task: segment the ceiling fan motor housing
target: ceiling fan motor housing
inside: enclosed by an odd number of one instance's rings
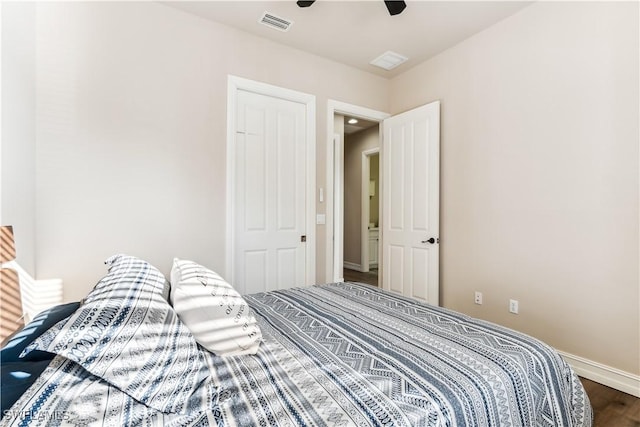
[[[400,14],[406,7],[405,1],[384,0],[384,2],[389,12],[392,16]],[[316,0],[298,0],[297,5],[302,8],[310,7]]]

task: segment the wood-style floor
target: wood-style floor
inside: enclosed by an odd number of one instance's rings
[[[633,396],[600,384],[584,378],[580,378],[583,384],[591,402],[594,412],[594,422],[593,427],[640,427],[640,399]],[[364,273],[348,269],[344,269],[344,277],[345,281],[352,281],[370,284],[377,287],[378,281],[377,272]]]
[[[581,378],[583,384],[591,402],[594,412],[594,422],[593,427],[640,427],[640,399],[633,396],[586,379]]]
[[[371,271],[366,273],[344,268],[346,269],[343,270],[344,280],[347,281],[357,282],[369,284],[373,286],[378,286],[378,279],[377,270]]]

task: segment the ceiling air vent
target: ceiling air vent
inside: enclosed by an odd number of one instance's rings
[[[287,32],[290,28],[293,23],[294,22],[277,16],[273,14],[265,11],[258,22],[266,26],[280,31]]]
[[[388,51],[383,54],[377,58],[370,62],[370,64],[384,69],[386,70],[390,70],[398,66],[409,59],[403,55],[390,51]]]

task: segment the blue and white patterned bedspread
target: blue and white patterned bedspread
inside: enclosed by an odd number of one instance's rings
[[[256,356],[224,358],[213,357],[212,361],[218,388],[220,409],[227,426],[277,425],[282,426],[307,425],[352,426],[384,425],[389,426],[567,426],[591,426],[592,414],[588,399],[577,376],[554,350],[530,337],[499,326],[444,309],[430,306],[361,284],[344,283],[271,292],[245,296],[258,318],[265,340]]]
[[[0,426],[105,426],[176,427],[217,426],[219,419],[219,414],[216,409],[216,401],[211,399],[206,387],[200,388],[199,393],[202,404],[201,410],[185,414],[166,414],[142,404],[106,381],[93,375],[76,363],[61,356],[57,356],[33,385],[9,410],[5,411],[3,418],[0,422]]]
[[[58,356],[42,376],[5,416],[0,425],[20,425],[29,412],[52,418],[32,425],[253,426],[481,426],[545,426],[588,427],[592,425],[592,413],[589,401],[576,375],[554,350],[532,338],[505,328],[444,309],[430,306],[360,284],[342,283],[262,293],[245,296],[258,320],[264,339],[256,355],[218,357],[204,351],[218,392],[214,401],[203,396],[204,408],[195,414],[163,414],[136,401],[109,384],[93,376],[73,362]],[[56,399],[39,399],[44,394],[56,394]],[[79,413],[92,415],[77,419]]]

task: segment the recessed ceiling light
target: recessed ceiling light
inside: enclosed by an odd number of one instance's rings
[[[354,118],[352,118],[348,120],[349,125],[350,124],[354,124],[358,123],[358,120]]]
[[[398,66],[408,60],[408,58],[400,54],[390,51],[388,51],[381,55],[377,58],[370,62],[370,64],[384,69],[386,70],[390,70]]]

